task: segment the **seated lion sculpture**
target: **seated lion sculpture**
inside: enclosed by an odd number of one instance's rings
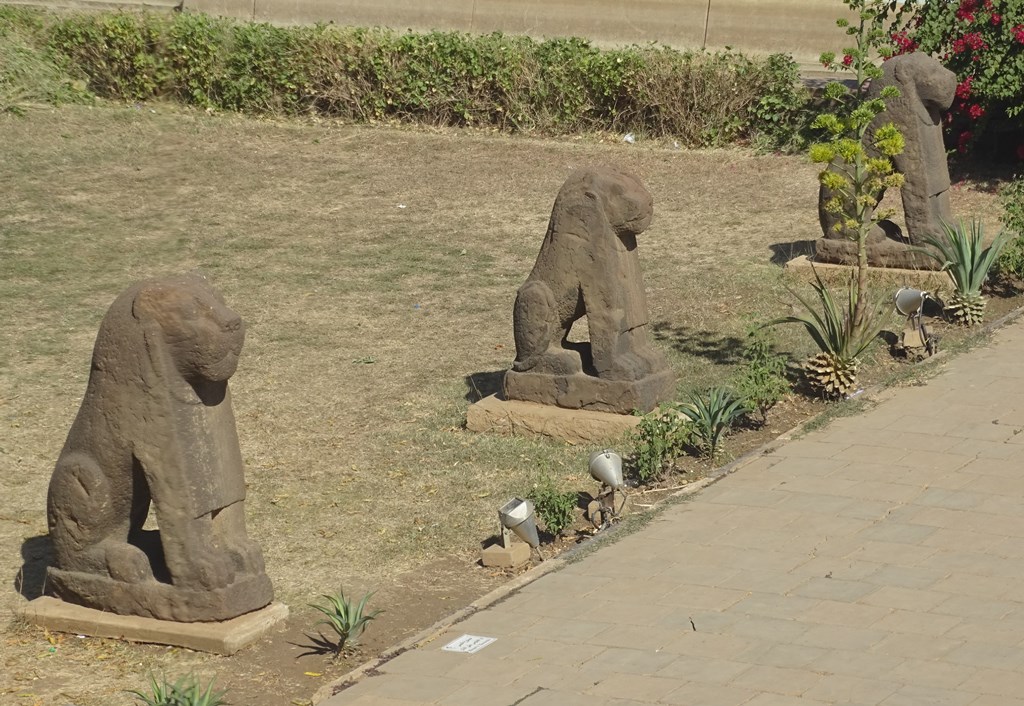
[[[56,562],[48,571],[47,588],[64,600],[111,612],[185,622],[223,620],[267,606],[274,596],[259,546],[247,537],[244,516],[245,487],[242,462],[227,382],[235,372],[244,338],[244,324],[206,280],[196,275],[146,281],[132,286],[116,299],[99,327],[86,394],[53,473],[48,494],[48,521]],[[158,530],[143,529],[152,503]]]
[[[942,133],[942,116],[953,102],[956,86],[956,76],[933,57],[917,52],[894,57],[883,63],[883,75],[869,86],[868,97],[877,98],[885,86],[896,86],[900,92],[900,97],[887,100],[886,109],[875,118],[865,135],[865,144],[870,145],[875,130],[882,125],[893,122],[905,139],[904,151],[892,158],[894,169],[905,177],[901,192],[906,228],[906,234],[893,222],[882,219],[868,236],[867,249],[869,265],[921,269],[936,269],[940,263],[913,247],[924,245],[924,237],[943,235],[942,223],[952,224],[953,218],[949,197],[950,180]],[[824,186],[819,189],[819,218],[824,237],[816,243],[815,260],[843,264],[857,264],[856,234],[844,230],[841,215],[831,212],[828,206],[836,195]],[[845,172],[849,179],[849,168],[834,162],[829,169]],[[852,212],[852,205],[847,201],[843,211]],[[880,200],[885,192],[874,195]],[[869,149],[870,156],[879,156]]]
[[[671,394],[675,381],[663,355],[650,344],[647,335],[649,318],[637,251],[637,236],[649,227],[653,214],[652,196],[635,176],[612,168],[597,168],[576,172],[564,183],[555,201],[549,226],[534,268],[517,295],[513,312],[516,359],[504,382],[505,397],[573,408],[626,413],[639,409],[646,412]],[[572,325],[586,314],[589,331],[589,343],[571,343],[568,338]]]

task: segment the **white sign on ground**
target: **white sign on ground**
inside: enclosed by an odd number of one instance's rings
[[[466,653],[474,654],[497,640],[497,638],[465,634],[444,646],[441,650],[446,651]]]

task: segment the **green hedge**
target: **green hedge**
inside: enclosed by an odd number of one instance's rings
[[[799,83],[796,63],[786,54],[754,59],[732,52],[714,54],[683,52],[655,45],[603,51],[577,38],[542,41],[496,33],[480,36],[449,32],[419,34],[329,25],[281,28],[266,24],[236,22],[192,13],[166,14],[101,13],[52,16],[48,25],[47,50],[102,97],[130,100],[170,97],[200,107],[260,114],[321,115],[357,121],[396,120],[436,125],[493,127],[505,131],[533,131],[556,134],[596,131],[632,132],[648,136],[671,137],[688,146],[715,145],[756,140],[773,147],[792,141],[805,122],[807,95]]]

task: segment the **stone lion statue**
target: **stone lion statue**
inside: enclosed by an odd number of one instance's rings
[[[628,413],[634,409],[649,410],[670,393],[675,381],[662,354],[653,347],[647,337],[649,318],[637,250],[637,236],[647,229],[653,217],[653,199],[637,177],[611,167],[580,170],[565,181],[556,198],[548,228],[535,265],[516,297],[513,316],[516,359],[503,384],[506,397],[574,408],[583,408]],[[586,314],[590,338],[589,343],[572,343],[567,340],[573,324]]]
[[[245,482],[227,381],[236,369],[244,339],[244,324],[205,279],[191,275],[146,281],[130,287],[115,300],[100,325],[85,396],[54,470],[47,499],[48,525],[55,552],[55,565],[48,570],[47,587],[62,599],[111,612],[187,622],[226,619],[267,606],[274,596],[259,546],[247,537],[244,516]],[[152,503],[158,530],[143,529]]]
[[[871,98],[878,97],[885,86],[897,86],[901,96],[887,101],[886,110],[877,116],[868,129],[865,142],[870,143],[875,129],[891,121],[905,138],[905,147],[902,153],[892,158],[894,169],[905,178],[901,193],[907,233],[902,233],[897,225],[887,220],[880,221],[868,238],[868,263],[878,266],[935,269],[940,263],[910,247],[924,245],[923,238],[929,235],[942,236],[942,223],[953,224],[953,216],[949,199],[950,180],[942,132],[942,116],[953,102],[956,86],[956,76],[933,57],[917,52],[893,57],[883,64],[883,76],[872,83],[867,94]],[[840,225],[840,218],[825,207],[834,194],[822,185],[819,191],[819,218],[824,238],[817,243],[816,260],[844,264],[856,264],[857,245]],[[832,164],[829,169],[842,170],[844,165]]]

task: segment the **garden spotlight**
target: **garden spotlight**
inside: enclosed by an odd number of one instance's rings
[[[592,477],[602,484],[602,489],[596,499],[597,507],[590,510],[589,514],[591,521],[595,528],[602,529],[610,525],[613,519],[617,518],[625,504],[625,485],[623,480],[621,456],[609,449],[591,453],[589,460],[589,470]],[[616,492],[622,493],[622,500],[616,508]]]
[[[539,550],[539,538],[534,516],[534,507],[530,501],[514,498],[503,506],[498,511],[501,528],[501,536],[502,544],[506,549],[510,548],[511,538],[510,531],[513,532],[531,547]]]
[[[907,318],[904,329],[900,336],[898,347],[908,357],[920,359],[933,355],[937,346],[937,340],[930,333],[922,322],[922,315],[925,302],[931,295],[927,292],[906,287],[897,290],[894,300],[896,309],[899,313]]]

